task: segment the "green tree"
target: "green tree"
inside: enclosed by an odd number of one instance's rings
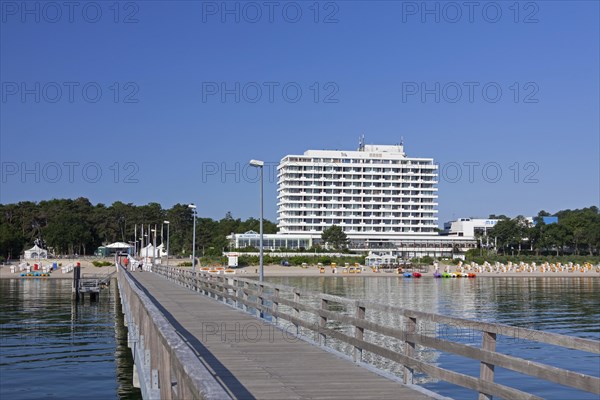
[[[218,222],[217,222],[210,218],[199,218],[197,221],[196,242],[197,240],[197,254],[206,255],[220,255],[222,248],[222,243],[215,243],[215,239],[220,236],[216,234],[218,227]],[[217,248],[218,252],[214,250]]]
[[[600,224],[600,215],[596,206],[577,210],[566,210],[558,212],[559,224],[564,226],[569,232],[571,239],[570,247],[572,247],[575,254],[578,256],[580,249],[587,247],[589,253],[592,254],[594,231],[595,227]]]
[[[7,223],[0,223],[0,256],[6,259],[12,259],[16,258],[18,259],[23,249],[25,241],[19,230]]]
[[[170,238],[170,252],[175,255],[191,254],[191,250],[193,225],[193,213],[187,204],[176,204],[170,209],[166,211],[166,218],[164,218],[170,222],[169,232]]]
[[[506,250],[517,245],[520,235],[520,230],[516,219],[504,219],[498,221],[495,226],[491,229],[489,234],[491,238],[492,237],[496,238],[498,249],[501,249],[503,254],[506,254]]]
[[[333,225],[328,228],[324,229],[322,233],[321,238],[326,244],[331,245],[334,249],[339,250],[346,249],[348,242],[347,237],[345,233],[341,227]]]
[[[518,255],[520,255],[522,250],[522,245],[525,240],[529,241],[529,236],[530,224],[528,220],[523,216],[519,214],[514,220],[516,224],[515,239],[517,245]]]
[[[556,253],[557,257],[562,252],[564,248],[572,237],[568,229],[564,225],[558,224],[548,224],[544,232],[544,241],[546,245],[548,250],[553,249]]]

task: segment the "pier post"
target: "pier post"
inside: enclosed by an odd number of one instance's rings
[[[236,307],[242,309],[244,308],[243,302],[241,301],[243,297],[243,291],[242,287],[239,286],[239,284],[236,284],[235,294],[236,298]]]
[[[406,329],[407,335],[416,335],[417,325],[416,318],[412,317],[406,317]],[[404,384],[413,384],[413,368],[405,365],[404,367],[403,380]],[[415,343],[408,340],[405,343],[404,355],[411,358],[415,356]]]
[[[228,294],[228,289],[224,286],[228,283],[227,280],[224,275],[220,275],[222,276],[219,276],[219,282],[221,295],[221,299],[226,305],[228,298],[227,300],[226,294]]]
[[[355,313],[355,318],[360,319],[364,319],[365,317],[366,310],[364,306],[357,305]],[[358,347],[354,347],[353,358],[354,362],[362,362],[362,349]],[[364,328],[355,326],[355,335],[354,335],[357,340],[364,340]]]
[[[261,282],[258,285],[258,294],[256,299],[257,305],[257,317],[259,318],[263,318],[264,316],[262,309],[263,303],[264,305],[263,298],[264,287]]]
[[[249,299],[249,297],[247,291],[250,287],[249,283],[246,280],[243,285],[244,288],[243,293],[243,300],[245,301],[243,306],[243,310],[247,312],[248,311],[248,307],[247,303]]]
[[[482,331],[482,350],[495,351],[496,349],[496,333]],[[494,382],[494,365],[482,362],[480,364],[480,379],[485,381]],[[492,396],[485,393],[480,392],[477,400],[491,400]]]
[[[323,316],[319,316],[319,328],[326,328],[327,318]],[[327,311],[329,307],[328,306],[329,301],[323,298],[321,298],[321,309]],[[319,344],[325,346],[326,344],[326,337],[325,333],[321,333],[319,339]]]
[[[294,302],[299,303],[300,301],[300,293],[298,290],[294,290]],[[298,308],[294,308],[294,317],[300,319],[300,309]],[[299,324],[295,324],[296,328],[296,334],[298,335],[300,332],[300,328]]]
[[[80,268],[80,264],[78,261],[73,269],[73,283],[72,294],[73,300],[78,301],[80,300],[80,297],[79,286],[81,274]]]
[[[273,307],[274,312],[278,312],[279,308],[279,302],[277,299],[279,298],[280,294],[280,290],[279,288],[275,288],[274,290],[274,294]],[[273,316],[275,325],[279,324],[278,323],[278,318],[277,316]]]

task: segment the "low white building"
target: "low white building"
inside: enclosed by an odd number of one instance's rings
[[[435,257],[451,257],[476,247],[476,241],[471,237],[454,237],[438,235],[429,235],[425,236],[402,236],[394,240],[384,239],[353,239],[349,238],[348,247],[352,252],[359,253],[377,252],[378,254],[407,259],[426,256]],[[315,238],[308,235],[279,234],[264,234],[263,241],[263,248],[268,251],[283,249],[290,249],[299,250],[303,248],[310,252],[310,248],[316,245],[324,245],[319,237]],[[227,236],[232,250],[250,247],[259,248],[260,235],[252,230],[243,234],[234,234]]]
[[[263,249],[268,250],[291,249],[295,250],[308,249],[313,246],[313,241],[312,237],[305,235],[279,234],[263,234]],[[254,231],[250,231],[240,234],[233,234],[226,237],[230,242],[231,248],[236,249],[250,247],[259,248],[260,244],[260,234]]]
[[[466,218],[460,218],[456,220],[444,223],[443,235],[456,236],[468,238],[473,238],[478,234],[482,236],[487,236],[488,231],[498,223],[499,219]],[[525,221],[529,226],[533,225],[533,217],[525,217]]]
[[[467,237],[474,238],[476,233],[480,233],[485,236],[488,230],[494,227],[499,220],[497,219],[464,218],[460,218],[454,221],[445,222],[443,232],[445,235]]]

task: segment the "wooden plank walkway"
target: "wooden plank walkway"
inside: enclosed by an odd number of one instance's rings
[[[282,330],[241,311],[225,305],[217,301],[193,292],[151,272],[136,272],[131,275],[162,312],[216,378],[235,399],[347,399],[351,398],[370,399],[431,399],[422,389],[412,386],[407,386],[379,375],[350,361],[337,356],[319,347],[285,334]]]

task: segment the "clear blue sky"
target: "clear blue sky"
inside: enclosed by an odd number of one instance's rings
[[[116,9],[112,1],[80,2],[78,6],[47,6],[43,3],[1,2],[1,10],[1,150],[2,174],[1,203],[84,196],[107,205],[117,200],[139,204],[158,201],[165,207],[187,202],[198,203],[200,215],[220,219],[227,211],[244,218],[258,214],[258,185],[245,163],[253,157],[274,165],[286,154],[300,154],[309,149],[356,149],[359,135],[365,133],[367,143],[394,144],[403,138],[408,156],[433,158],[440,163],[439,208],[440,224],[456,216],[515,215],[599,205],[600,116],[599,9],[598,1],[562,1],[514,2],[481,2],[471,10],[460,3],[424,2],[358,1],[319,2],[277,2],[271,9],[262,2],[228,2],[229,14],[219,2],[140,1],[120,3]],[[276,178],[266,174],[265,213],[268,219],[276,219]]]

